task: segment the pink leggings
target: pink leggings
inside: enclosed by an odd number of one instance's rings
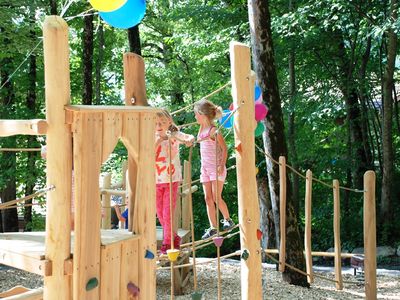
[[[170,183],[160,183],[156,185],[156,210],[157,216],[163,228],[163,244],[167,245],[171,245],[171,231],[170,208]],[[174,213],[176,202],[178,186],[179,182],[172,182],[172,193],[173,213]],[[174,239],[176,235],[174,231]]]

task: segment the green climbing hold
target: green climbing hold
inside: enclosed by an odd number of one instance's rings
[[[246,249],[244,250],[243,251],[241,257],[243,260],[247,260],[249,257],[249,253]]]
[[[192,300],[201,300],[202,298],[202,293],[200,292],[195,292],[190,296],[192,296]]]
[[[86,285],[86,291],[89,291],[97,287],[99,283],[97,278],[94,277],[90,279],[89,280]]]

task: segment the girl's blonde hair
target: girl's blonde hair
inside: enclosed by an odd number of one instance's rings
[[[171,123],[171,124],[168,129],[169,131],[173,132],[178,131],[178,128],[173,119],[171,115],[167,110],[162,108],[159,112],[156,113],[156,116],[160,118],[164,118],[168,119]]]
[[[206,116],[209,120],[211,122],[222,117],[223,112],[221,107],[216,105],[210,101],[206,99],[203,99],[194,104],[194,111],[201,115],[202,115]]]

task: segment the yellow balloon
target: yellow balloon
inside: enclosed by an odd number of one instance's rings
[[[101,12],[110,12],[118,9],[124,5],[127,1],[128,0],[89,0],[89,1],[92,6],[92,7]]]

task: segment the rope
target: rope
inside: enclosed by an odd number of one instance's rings
[[[227,168],[227,171],[231,170],[236,168],[236,165],[232,165],[232,166]],[[191,184],[193,184],[201,181],[199,180],[201,179],[197,179],[192,181],[191,180]],[[179,186],[181,188],[185,187],[189,185],[188,183],[185,183]]]
[[[230,82],[226,83],[226,84],[219,88],[207,95],[198,100],[193,103],[186,106],[171,113],[172,116],[176,114],[182,112],[180,111],[184,111],[189,108],[195,105],[195,104],[203,99],[208,98],[214,95],[222,90],[231,84]]]
[[[240,256],[242,251],[238,250],[234,252],[220,257],[220,259],[226,259],[235,256]],[[174,269],[185,268],[183,267],[188,267],[192,266],[192,263],[187,263],[189,264],[185,264],[174,266],[173,267]],[[198,262],[197,265],[210,263],[214,262],[217,258],[212,259],[201,262]],[[158,270],[162,270],[171,269],[170,265],[165,267],[160,267],[156,269]]]
[[[311,277],[311,274],[309,274],[287,263],[285,263],[285,267],[286,266],[295,271],[305,276]],[[314,273],[313,276],[318,278],[332,282],[338,283],[338,281],[336,280],[331,279],[324,276],[320,275]],[[266,256],[268,257],[275,262],[279,264],[283,264],[276,259],[272,256],[265,251],[267,250],[264,250]]]
[[[216,186],[215,191],[216,213],[216,221],[217,235],[219,238],[219,204],[220,196],[219,198],[218,171],[218,151],[219,147],[218,140],[218,131],[216,131],[215,138],[215,171],[216,177],[215,184]],[[217,267],[218,283],[217,288],[218,286],[218,300],[222,299],[221,298],[221,263],[220,252],[220,248],[218,245],[217,250]],[[231,111],[230,117],[233,115]]]
[[[52,185],[52,186],[42,189],[38,191],[33,194],[29,195],[19,199],[8,201],[4,203],[0,203],[0,210],[21,202],[23,202],[39,196],[46,193],[47,192],[52,190],[56,187]]]
[[[41,148],[0,148],[0,152],[37,152],[41,151]]]
[[[173,230],[174,226],[173,211],[173,206],[172,185],[172,159],[171,155],[172,151],[172,145],[170,136],[168,136],[169,162],[169,191],[170,211],[170,244],[171,250],[174,250],[174,235]],[[171,292],[170,299],[173,300],[174,298],[174,276],[173,267],[174,263],[171,259],[170,261],[171,265]]]
[[[256,148],[263,154],[272,160],[275,164],[280,165],[279,161],[275,160],[270,154],[263,150],[257,145],[255,143]],[[342,186],[339,186],[339,189],[346,190],[358,193],[362,193],[366,192],[365,190],[355,189]],[[302,174],[291,166],[287,164],[286,165],[288,169],[289,169],[304,179],[307,179],[306,176]],[[312,180],[321,184],[328,187],[329,188],[333,188],[333,184],[329,184],[323,181],[313,177]]]

